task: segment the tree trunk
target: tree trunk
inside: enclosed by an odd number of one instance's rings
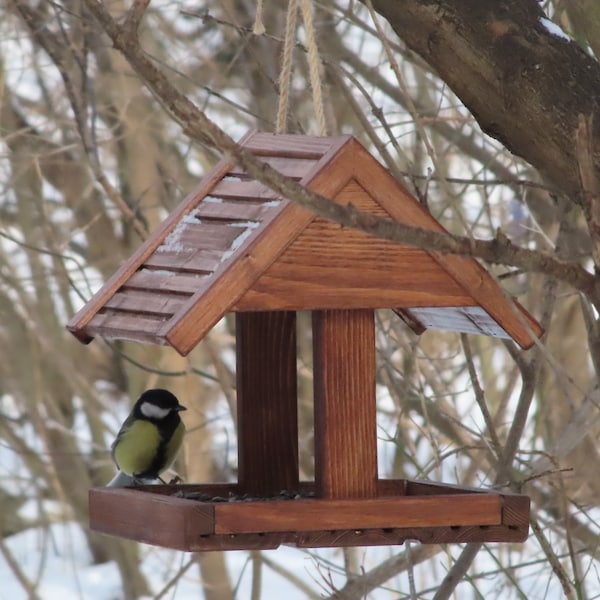
[[[485,133],[497,139],[513,153],[520,156],[537,168],[552,184],[576,200],[580,193],[580,185],[574,139],[579,114],[594,115],[594,155],[596,172],[600,174],[600,64],[585,53],[579,45],[550,32],[541,21],[545,16],[538,2],[534,0],[510,0],[502,2],[490,0],[408,0],[401,2],[391,0],[373,0],[374,9],[388,20],[392,28],[408,47],[422,56],[459,97],[478,122]]]

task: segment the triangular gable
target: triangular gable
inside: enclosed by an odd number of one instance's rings
[[[265,186],[246,177],[231,161],[223,160],[203,178],[199,184],[75,316],[67,326],[81,340],[86,342],[96,336],[171,345],[183,354],[187,354],[304,226],[312,218],[311,214],[282,198]],[[326,167],[332,177],[324,189],[333,195],[342,174],[338,167],[329,164],[350,136],[328,138],[250,133],[241,143],[283,173],[305,184]],[[263,232],[273,229],[267,241],[263,240]],[[195,307],[202,298],[202,308]],[[285,219],[280,218],[285,209]]]
[[[344,308],[365,308],[463,306],[475,306],[475,301],[426,251],[377,238],[360,231],[343,227],[319,217],[315,217],[277,259],[233,306],[233,310],[308,310]],[[358,209],[385,218],[392,218],[355,179],[351,179],[334,197],[335,201],[345,205],[350,203]]]
[[[464,319],[469,307],[483,307],[475,320],[469,320],[469,331],[512,337],[525,348],[534,342],[525,323],[537,334],[542,332],[536,322],[508,299],[487,272],[473,259],[441,255],[388,242],[323,220],[248,177],[229,161],[221,161],[123,266],[69,323],[69,329],[83,341],[99,336],[171,345],[182,354],[187,354],[228,310],[261,310],[304,308],[388,307],[414,309],[411,318],[427,326],[418,308],[438,307],[435,324]],[[355,139],[346,136],[335,138],[251,133],[240,143],[282,172],[324,196],[408,224],[438,231],[446,231]],[[319,276],[319,286],[303,304],[274,306],[268,296],[298,300],[306,278]],[[327,251],[302,254],[309,245],[327,242]],[[336,277],[322,277],[332,267]],[[273,295],[273,280],[281,289]],[[359,270],[361,254],[363,259],[364,275]],[[345,269],[335,267],[336,257]],[[374,287],[369,292],[368,274]]]

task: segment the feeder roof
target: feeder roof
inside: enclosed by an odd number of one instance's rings
[[[230,160],[222,160],[73,318],[67,327],[84,343],[96,336],[169,345],[185,356],[227,311],[346,309],[353,308],[394,308],[417,332],[429,327],[511,338],[527,349],[542,332],[540,325],[515,301],[508,298],[485,269],[474,259],[430,252],[376,238],[322,219],[248,176]],[[441,232],[446,231],[366,149],[351,136],[327,137],[250,133],[239,143],[286,176],[341,204],[354,204],[358,209],[402,223]]]

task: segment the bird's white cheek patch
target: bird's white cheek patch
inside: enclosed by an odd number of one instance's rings
[[[141,412],[145,417],[155,419],[162,419],[166,417],[169,413],[169,409],[161,408],[152,404],[148,402],[143,402],[140,408]]]

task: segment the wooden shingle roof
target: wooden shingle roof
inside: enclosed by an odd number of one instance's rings
[[[327,309],[344,308],[395,308],[417,329],[430,327],[513,338],[523,347],[530,347],[542,330],[535,320],[505,295],[485,269],[472,259],[433,253],[384,240],[323,220],[246,176],[233,162],[224,159],[211,171],[134,254],[72,319],[67,327],[84,343],[96,336],[170,345],[185,356],[226,312],[234,311]],[[309,136],[250,133],[240,143],[277,170],[326,197],[399,222],[437,231],[445,230],[352,136],[322,138]]]

